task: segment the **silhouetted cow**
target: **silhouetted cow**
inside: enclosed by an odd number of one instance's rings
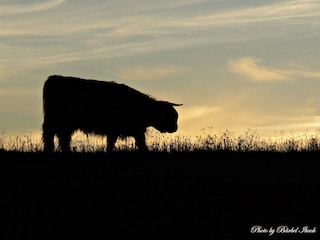
[[[85,133],[107,136],[107,150],[111,152],[118,137],[123,137],[132,136],[136,139],[136,143],[140,150],[147,150],[145,139],[145,132],[147,127],[152,126],[161,132],[175,132],[177,129],[177,121],[178,115],[173,106],[179,106],[183,104],[175,104],[163,101],[158,101],[149,96],[144,94],[125,85],[117,83],[60,76],[55,75],[48,78],[44,85],[43,92],[43,106],[44,114],[43,133],[42,137],[45,151],[54,151],[54,136],[56,135],[59,140],[59,145],[62,151],[70,151],[70,143],[72,134],[77,130],[81,130]]]

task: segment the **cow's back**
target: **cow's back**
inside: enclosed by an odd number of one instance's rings
[[[58,76],[54,75],[49,77],[44,86],[44,99],[47,95],[50,98],[54,97],[56,101],[58,100],[76,103],[78,100],[80,103],[87,104],[85,103],[95,104],[99,105],[101,100],[106,101],[118,101],[112,103],[117,105],[117,102],[123,102],[128,100],[127,104],[138,102],[145,103],[151,103],[152,99],[148,96],[123,84],[118,84],[114,82],[91,80],[87,80],[79,78],[71,77]]]
[[[102,132],[112,129],[119,129],[129,131],[142,121],[147,108],[154,104],[154,100],[146,95],[123,84],[118,84],[114,82],[109,82],[93,80],[86,80],[72,77],[56,76],[49,77],[45,83],[43,95],[44,105],[44,110],[45,118],[59,126],[69,126],[75,129],[81,129],[89,131]],[[120,129],[126,127],[127,129]]]

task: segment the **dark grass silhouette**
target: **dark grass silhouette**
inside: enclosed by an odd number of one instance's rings
[[[285,225],[295,227],[318,227],[320,176],[319,151],[293,151],[287,152],[253,151],[242,152],[221,150],[222,151],[182,151],[142,153],[138,151],[121,151],[110,154],[105,152],[87,153],[83,152],[63,153],[4,151],[0,153],[1,221],[1,236],[5,239],[12,236],[21,239],[39,237],[46,239],[68,238],[73,239],[81,236],[90,239],[129,239],[145,237],[152,239],[158,238],[175,239],[228,239],[232,238],[261,239],[265,237],[272,239],[286,238],[291,239],[316,239],[320,234],[288,235],[276,235],[271,238],[264,234],[256,235],[250,233],[250,228],[256,224],[267,227]]]
[[[53,151],[54,147],[54,136],[58,136],[60,148],[64,151],[70,151],[70,146],[71,136],[76,130],[80,130],[87,134],[106,135],[108,140],[107,149],[109,152],[113,150],[114,144],[118,137],[134,136],[137,144],[141,150],[146,151],[145,136],[146,128],[152,126],[161,132],[175,132],[177,129],[177,124],[178,114],[173,106],[178,106],[180,105],[162,101],[158,101],[146,95],[123,84],[118,84],[114,82],[108,82],[92,80],[86,80],[72,77],[54,76],[50,76],[44,84],[43,95],[43,106],[44,114],[43,133],[44,151]]]

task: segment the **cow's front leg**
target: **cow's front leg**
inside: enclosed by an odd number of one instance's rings
[[[115,144],[117,140],[117,137],[119,136],[113,135],[108,135],[107,138],[107,152],[112,152]]]

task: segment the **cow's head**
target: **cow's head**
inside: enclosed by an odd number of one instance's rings
[[[167,132],[172,133],[176,131],[177,131],[178,126],[177,125],[178,114],[177,112],[174,108],[174,106],[181,106],[184,104],[176,104],[168,102],[163,101],[159,101],[156,108],[154,110],[154,114],[155,118],[153,122],[153,127],[155,127],[158,131],[163,132]]]

